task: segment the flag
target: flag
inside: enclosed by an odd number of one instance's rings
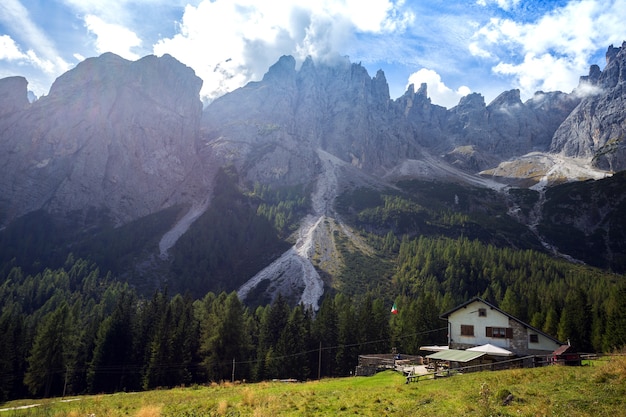
[[[395,301],[391,309],[391,313],[395,315],[399,314],[398,313],[398,311]]]

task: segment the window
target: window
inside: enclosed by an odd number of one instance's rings
[[[486,317],[487,315],[486,309],[484,308],[479,308],[478,311],[478,316],[481,317]]]
[[[498,338],[509,338],[507,339],[513,338],[513,333],[512,328],[492,327],[486,327],[486,335],[487,337]]]
[[[529,337],[529,342],[532,343],[538,343],[539,341],[538,335],[536,334],[530,334]]]
[[[492,333],[492,337],[497,338],[506,338],[506,330],[505,328],[501,328],[495,327],[497,328],[493,328]]]
[[[474,326],[472,325],[461,325],[461,336],[474,336]]]

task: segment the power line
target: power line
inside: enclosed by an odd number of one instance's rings
[[[203,369],[206,367],[201,363],[193,363],[171,362],[169,363],[137,364],[130,364],[124,365],[118,364],[89,367],[70,367],[71,373],[87,372],[97,374],[119,375],[142,372],[150,368],[154,370],[174,370],[183,369],[190,370]],[[322,346],[322,347],[285,355],[277,356],[273,356],[271,360],[282,360],[323,351],[329,351],[335,349],[343,349],[353,347],[364,346],[397,340],[402,340],[408,338],[432,333],[447,330],[447,326],[437,329],[413,333],[394,338],[387,338],[370,341],[347,344],[343,344],[332,346]],[[252,365],[263,361],[265,359],[252,359],[240,361],[220,361],[214,365],[224,367],[232,364],[237,365]],[[35,373],[39,375],[52,374],[61,374],[67,371],[65,368],[54,368],[46,370],[30,370],[31,373]]]

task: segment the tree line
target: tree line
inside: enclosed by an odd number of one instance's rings
[[[168,294],[167,289],[155,291],[151,297],[142,297],[126,284],[115,280],[110,274],[101,274],[96,265],[83,259],[74,260],[70,255],[63,268],[45,270],[37,275],[25,275],[19,267],[12,268],[0,287],[0,303],[3,307],[0,317],[0,400],[33,396],[57,396],[73,394],[129,391],[194,384],[231,379],[257,381],[278,378],[294,378],[299,380],[348,375],[354,370],[360,353],[390,352],[392,346],[415,353],[421,344],[440,341],[442,324],[432,298],[419,298],[407,304],[399,316],[391,316],[389,301],[365,295],[357,301],[341,294],[327,296],[316,313],[301,305],[291,306],[280,295],[270,304],[252,310],[242,304],[235,292],[207,293],[202,299],[194,299],[190,295]]]

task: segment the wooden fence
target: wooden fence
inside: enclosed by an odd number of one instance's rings
[[[441,369],[425,374],[413,374],[409,373],[406,377],[406,383],[413,382],[417,382],[421,379],[433,379],[471,372],[491,371],[511,369],[530,368],[540,367],[550,365],[566,364],[566,361],[555,360],[549,355],[533,355],[523,357],[483,364],[464,366],[455,368]],[[582,360],[590,361],[598,359],[599,356],[595,354],[580,354]]]

